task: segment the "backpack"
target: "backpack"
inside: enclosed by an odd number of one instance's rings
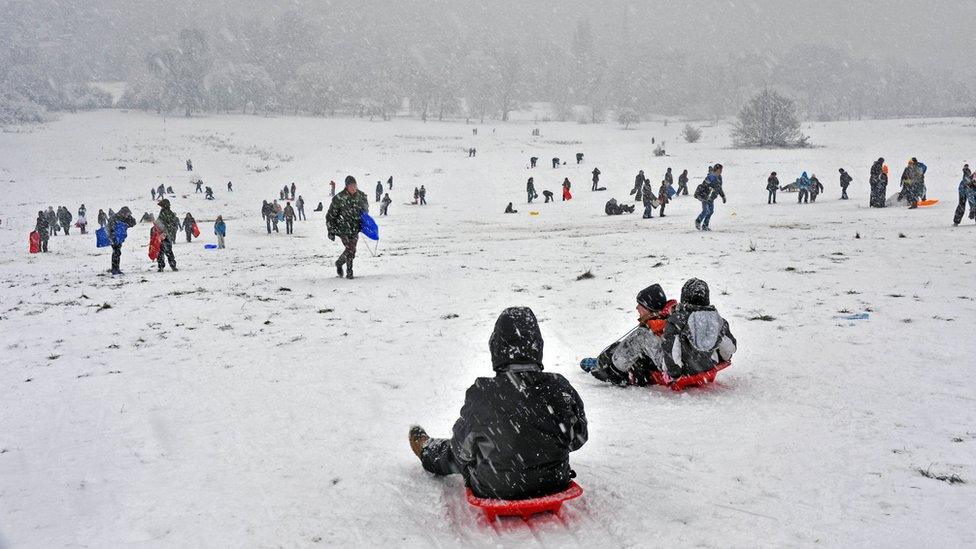
[[[696,189],[694,193],[694,198],[700,201],[706,201],[710,195],[710,188],[708,184],[703,181]]]

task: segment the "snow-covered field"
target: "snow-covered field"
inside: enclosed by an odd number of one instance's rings
[[[542,137],[530,138],[532,123],[478,125],[478,137],[462,124],[236,116],[185,119],[117,112],[67,115],[50,125],[0,135],[0,547],[522,546],[791,546],[956,547],[976,544],[976,273],[976,225],[950,226],[962,163],[971,158],[976,129],[963,119],[816,124],[805,129],[819,148],[796,151],[729,150],[727,127],[706,127],[702,142],[690,146],[677,138],[683,124],[643,124],[630,132],[613,125],[542,124]],[[465,504],[460,478],[436,479],[423,472],[405,441],[408,425],[419,421],[434,435],[447,435],[473,378],[491,374],[486,341],[501,308],[528,304],[542,320],[547,369],[567,376],[588,407],[591,441],[570,459],[587,494],[566,506],[564,520],[505,521],[494,529]],[[740,343],[734,366],[707,389],[683,392],[603,386],[576,366],[632,326],[634,295],[656,281],[676,297],[684,279],[703,277]],[[108,276],[110,250],[94,248],[94,236],[53,237],[50,254],[27,254],[27,235],[40,208],[86,204],[91,221],[100,207],[155,212],[148,190],[161,182],[175,187],[174,211],[201,220],[203,239],[175,247],[181,272],[157,273],[147,258],[148,224],[130,231],[119,279]],[[355,281],[336,279],[332,262],[340,249],[325,238],[324,214],[309,211],[349,172],[370,196],[376,181],[395,176],[394,199],[375,258],[361,245]],[[657,184],[667,166],[691,170],[692,190],[713,162],[723,162],[728,204],[718,204],[711,234],[695,232],[696,200],[678,198],[664,219],[602,215],[607,198],[625,199],[639,168]],[[933,209],[867,208],[867,171],[883,155],[897,177],[910,155],[928,164],[929,196],[944,200]],[[265,234],[259,205],[293,180],[308,204],[309,218],[292,236]],[[828,190],[818,203],[800,207],[784,192],[777,206],[766,206],[765,177],[775,169],[786,184],[804,170],[818,174]],[[574,201],[525,206],[525,178],[557,193],[563,176],[574,181]],[[218,196],[213,203],[194,193],[182,164],[187,157]],[[227,250],[205,250],[217,214],[228,220]],[[852,201],[839,201],[838,167],[853,174]],[[548,167],[552,155],[570,161],[577,150],[587,155],[582,166]],[[428,207],[405,205],[420,183],[428,187]],[[668,141],[669,158],[652,158],[650,137]],[[610,192],[588,191],[594,165]],[[866,311],[866,321],[839,318]],[[922,474],[963,479],[952,484]],[[512,200],[520,214],[501,213]],[[526,169],[533,154],[541,167]]]

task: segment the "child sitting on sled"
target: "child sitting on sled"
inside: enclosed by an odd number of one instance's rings
[[[566,489],[575,475],[569,464],[569,453],[583,447],[588,435],[583,403],[571,384],[562,375],[543,372],[543,342],[537,319],[530,308],[517,307],[504,310],[497,320],[489,344],[495,376],[490,378],[478,378],[468,390],[451,438],[431,439],[420,425],[411,427],[409,435],[410,446],[425,470],[436,475],[461,474],[474,495],[483,498],[518,500],[555,494]]]
[[[710,303],[709,288],[706,282],[693,278],[684,283],[681,293],[681,301],[668,318],[663,337],[663,353],[666,366],[666,372],[671,381],[712,371],[721,363],[729,362],[736,349],[736,340],[730,331],[728,323]]]
[[[651,384],[663,384],[664,360],[662,345],[666,320],[677,302],[668,300],[662,287],[657,283],[640,291],[636,298],[639,324],[629,332],[608,347],[596,358],[583,359],[580,366],[599,380],[618,385],[632,385],[645,386]]]

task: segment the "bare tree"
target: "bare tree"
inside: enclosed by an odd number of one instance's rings
[[[795,103],[789,98],[769,89],[766,89],[753,97],[741,111],[731,133],[735,147],[757,147],[761,148],[778,147],[792,148],[806,146],[809,138],[801,133],[799,120],[797,116]]]
[[[702,136],[702,131],[701,129],[690,124],[686,124],[682,131],[682,136],[687,143],[695,143],[699,141]]]

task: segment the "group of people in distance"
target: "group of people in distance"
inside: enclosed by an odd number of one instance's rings
[[[431,438],[419,424],[409,428],[408,443],[424,469],[436,475],[462,474],[467,487],[478,497],[511,500],[521,500],[554,494],[565,490],[576,475],[569,465],[569,454],[585,445],[589,434],[582,398],[563,375],[543,371],[543,340],[537,319],[530,308],[516,307],[504,310],[497,319],[488,344],[495,376],[478,378],[466,393],[465,401],[450,438]],[[638,326],[595,357],[582,360],[581,367],[599,380],[621,385],[670,385],[684,378],[715,370],[722,362],[729,362],[737,347],[727,322],[710,303],[708,284],[698,279],[689,279],[682,288],[680,302],[668,300],[662,287],[656,283],[637,294]]]

